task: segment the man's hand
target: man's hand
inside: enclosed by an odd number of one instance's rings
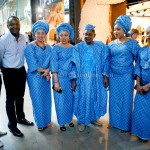
[[[72,80],[71,85],[72,91],[75,91],[76,87],[76,81],[74,80]]]
[[[105,88],[108,88],[109,84],[109,80],[108,77],[104,76],[104,80],[103,83]]]

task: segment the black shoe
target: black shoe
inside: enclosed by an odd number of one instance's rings
[[[69,124],[70,127],[74,127],[74,123],[72,122],[70,123]]]
[[[16,127],[17,128],[9,129],[11,133],[15,136],[19,137],[23,137],[24,136],[22,132]]]
[[[62,131],[66,131],[66,127],[65,126],[61,126],[60,129]]]
[[[144,139],[138,137],[139,141],[144,143],[148,142],[148,140],[144,140]]]
[[[0,137],[6,135],[8,133],[5,131],[0,131]]]
[[[33,126],[34,124],[34,123],[29,121],[24,118],[25,119],[19,119],[18,118],[17,123],[23,124],[29,126]]]

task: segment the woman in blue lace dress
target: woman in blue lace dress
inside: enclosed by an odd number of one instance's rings
[[[65,125],[69,123],[70,128],[71,127],[74,127],[74,125],[72,121],[73,117],[73,92],[75,89],[75,79],[74,81],[75,75],[75,67],[71,61],[72,54],[74,47],[69,42],[69,40],[73,40],[74,36],[74,31],[70,24],[66,23],[62,23],[56,28],[56,32],[60,39],[60,43],[54,46],[52,52],[52,56],[51,71],[53,75],[53,80],[54,98],[56,111],[58,123],[60,126],[60,130],[62,131],[66,131],[66,129]]]
[[[131,27],[131,21],[130,17],[125,15],[120,15],[117,19],[114,24],[114,34],[116,39],[108,44],[109,54],[109,62],[110,60],[109,66],[110,70],[109,75],[109,86],[110,90],[109,107],[109,123],[110,123],[109,127],[114,127],[119,129],[123,131],[121,132],[126,132],[131,130],[131,120],[133,104],[133,100],[134,80],[134,61],[137,60],[137,55],[140,48],[138,44],[132,39],[127,37],[129,31]]]
[[[132,128],[131,133],[134,135],[138,136],[140,141],[143,142],[147,142],[150,138],[150,27],[148,27],[146,31],[147,46],[142,47],[140,51],[139,52],[138,59],[135,70],[136,82],[136,87],[135,85],[137,92],[135,98],[134,105],[134,109],[132,119]],[[148,86],[143,86],[146,85]]]
[[[28,44],[28,45],[25,50],[25,56],[28,67],[27,78],[27,82],[29,87],[30,95],[32,101],[33,111],[34,118],[38,128],[39,131],[43,130],[49,126],[51,126],[50,121],[51,123],[51,98],[50,79],[50,74],[49,76],[50,66],[51,48],[47,43],[43,42],[49,30],[49,25],[46,21],[42,20],[40,20],[33,24],[32,29],[32,31],[35,35],[36,40]]]

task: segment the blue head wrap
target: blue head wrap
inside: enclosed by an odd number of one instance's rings
[[[84,29],[85,30],[95,30],[95,26],[91,25],[92,24],[87,24]]]
[[[57,35],[59,36],[62,31],[66,31],[69,35],[71,40],[75,39],[74,38],[74,30],[70,24],[68,23],[61,23],[61,24],[57,26],[56,31]]]
[[[124,31],[127,36],[129,36],[129,34],[128,33],[131,28],[132,24],[131,19],[129,16],[125,15],[122,15],[118,17],[115,22],[114,25],[119,25]]]
[[[49,31],[49,25],[47,21],[45,20],[39,20],[33,24],[32,28],[32,32],[35,34],[38,30],[42,30],[45,31],[46,35]]]

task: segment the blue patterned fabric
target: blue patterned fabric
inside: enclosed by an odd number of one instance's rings
[[[70,24],[68,23],[61,23],[61,24],[57,26],[56,31],[57,35],[61,35],[59,34],[63,31],[66,31],[69,35],[71,40],[75,39],[74,38],[74,30]]]
[[[145,95],[137,93],[136,94],[134,104],[134,109],[132,119],[132,128],[131,132],[132,134],[137,136],[143,139],[148,140],[150,139],[150,91]],[[150,83],[150,49],[146,46],[139,51],[139,59],[136,65],[135,75],[137,75],[140,77],[141,81],[143,84],[147,84]]]
[[[34,118],[36,123],[39,128],[43,128],[47,126],[51,121],[51,96],[50,81],[47,81],[46,78],[41,76],[39,72],[35,71],[40,67],[46,69],[50,67],[51,48],[49,45],[47,45],[45,50],[43,50],[39,47],[34,45],[34,44],[31,43],[26,47],[25,52],[25,56],[28,67],[27,78],[27,82],[29,87],[30,95],[32,103],[33,111]]]
[[[127,36],[129,31],[130,30],[132,25],[131,18],[129,16],[125,15],[120,15],[116,20],[114,24],[114,25],[118,25],[123,29],[126,34]]]
[[[110,92],[109,103],[109,122],[112,127],[118,128],[122,130],[129,131],[131,130],[131,118],[133,102],[133,98],[134,80],[134,66],[133,64],[134,60],[138,60],[137,59],[138,52],[140,48],[139,46],[134,40],[130,39],[122,44],[118,45],[113,41],[108,45],[109,51],[109,58],[110,62],[109,65],[110,69],[109,76],[110,74],[109,81]]]
[[[95,26],[91,25],[92,24],[87,24],[84,29],[85,30],[95,30]]]
[[[73,46],[67,48],[57,45],[56,44],[53,48],[52,54],[51,67],[51,72],[57,72],[58,74],[58,78],[60,85],[62,89],[62,93],[56,93],[58,92],[54,91],[54,98],[56,111],[58,123],[61,126],[71,122],[73,117],[73,93],[71,87],[71,79],[77,78],[75,76],[75,66],[71,62],[72,52],[74,48]]]
[[[77,81],[77,86],[76,90],[74,94],[75,99],[74,100],[74,113],[76,116],[78,120],[78,124],[82,124],[87,125],[94,121],[98,119],[106,113],[107,95],[107,91],[105,87],[104,89],[103,82],[103,74],[108,75],[106,67],[105,69],[105,64],[107,64],[106,59],[107,55],[107,49],[105,45],[101,42],[94,41],[93,45],[89,45],[84,42],[82,42],[76,45],[75,50],[73,54],[73,59],[72,59],[75,63],[77,67],[77,72],[78,76]]]
[[[49,25],[47,21],[45,20],[39,20],[33,24],[32,28],[32,32],[35,34],[38,30],[42,30],[45,31],[46,35],[49,31]]]

